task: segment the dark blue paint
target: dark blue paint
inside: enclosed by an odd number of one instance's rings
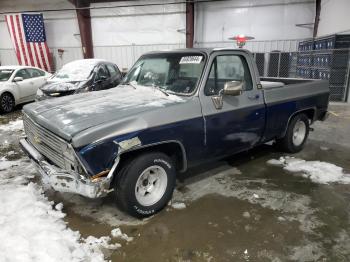
[[[195,165],[208,160],[247,150],[257,145],[280,137],[286,129],[289,118],[298,111],[309,108],[316,108],[316,116],[322,115],[319,112],[327,109],[323,107],[328,103],[328,94],[322,94],[304,98],[297,101],[287,101],[269,105],[264,104],[205,116],[205,122],[203,117],[200,117],[150,128],[107,139],[96,144],[88,145],[82,148],[76,150],[89,171],[93,175],[112,167],[119,150],[117,143],[134,137],[138,137],[142,143],[142,146],[173,140],[182,144],[185,150],[188,166]],[[206,124],[206,136],[205,134],[204,124]]]
[[[215,158],[226,155],[233,154],[240,151],[251,148],[259,142],[264,130],[265,122],[265,104],[261,105],[238,109],[222,113],[206,116],[207,134],[207,146],[205,149],[207,153],[207,157],[213,157]]]

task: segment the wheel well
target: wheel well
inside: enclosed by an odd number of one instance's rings
[[[314,122],[316,110],[313,108],[309,108],[304,110],[298,111],[291,115],[283,132],[280,137],[284,137],[286,133],[290,122],[292,118],[300,114],[305,114],[310,120],[310,124],[312,124]]]
[[[180,143],[176,142],[171,142],[167,143],[164,143],[147,146],[137,149],[131,151],[127,151],[121,154],[119,163],[112,181],[114,182],[116,178],[119,171],[130,161],[139,155],[149,152],[161,152],[167,155],[172,159],[175,164],[176,169],[181,172],[185,171],[187,168],[187,162],[184,148]],[[111,183],[112,186],[115,183]]]
[[[187,166],[186,163],[185,153],[183,148],[179,143],[175,142],[171,142],[167,143],[164,143],[153,145],[148,146],[138,149],[123,153],[120,156],[120,163],[129,159],[136,157],[137,155],[149,152],[161,152],[169,156],[174,162],[177,169],[181,171],[186,169]]]
[[[304,114],[310,119],[311,123],[314,122],[315,116],[315,109],[311,108],[311,109],[304,110],[299,112],[296,114],[295,115],[303,113]]]

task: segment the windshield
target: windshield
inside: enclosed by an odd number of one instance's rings
[[[89,79],[90,75],[91,75],[93,70],[96,65],[96,62],[87,60],[79,60],[67,64],[62,67],[56,74],[55,73],[51,79],[51,80],[58,81],[83,81]]]
[[[0,69],[0,81],[8,81],[14,71],[15,70],[4,69]]]
[[[141,57],[135,64],[123,80],[122,84],[126,84],[148,86],[155,86],[166,92],[181,94],[189,94],[193,92],[200,77],[204,66],[205,60],[204,55],[199,53],[164,53],[160,54],[152,54]]]

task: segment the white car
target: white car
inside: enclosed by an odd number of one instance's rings
[[[51,74],[38,68],[26,66],[0,66],[0,112],[7,113],[13,111],[14,107],[19,104],[34,101],[38,88],[45,84],[47,79]]]

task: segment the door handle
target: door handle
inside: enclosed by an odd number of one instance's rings
[[[252,100],[256,100],[260,98],[260,95],[258,94],[254,94],[256,95],[252,95],[248,96],[248,99]]]

